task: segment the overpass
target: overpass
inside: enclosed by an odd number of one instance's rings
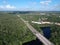
[[[45,45],[55,45],[47,39],[42,35],[34,28],[27,22],[29,21],[26,21],[23,19],[18,15],[17,15],[26,25],[35,36]]]

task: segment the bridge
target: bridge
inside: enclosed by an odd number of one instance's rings
[[[45,45],[55,45],[47,39],[42,35],[39,33],[41,32],[39,32],[28,23],[28,21],[26,21],[23,19],[18,15],[17,15],[26,25],[35,36]]]

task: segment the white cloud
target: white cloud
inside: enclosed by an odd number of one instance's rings
[[[17,7],[9,5],[8,5],[4,6],[9,9],[13,9]]]
[[[53,7],[60,8],[60,4],[57,4]]]
[[[51,3],[51,0],[46,0],[48,1],[41,1],[40,4],[45,5],[47,5]]]
[[[0,8],[5,8],[2,6],[0,6]]]
[[[16,9],[16,7],[11,5],[0,5],[0,9]]]

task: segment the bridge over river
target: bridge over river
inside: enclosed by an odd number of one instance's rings
[[[34,28],[26,21],[22,18],[21,19],[20,15],[17,15],[26,25],[35,36],[45,45],[55,45],[47,39],[42,35],[39,33],[41,32],[39,32]]]

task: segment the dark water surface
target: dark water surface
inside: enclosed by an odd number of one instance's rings
[[[33,40],[29,42],[22,44],[25,45],[42,45],[42,43],[38,40],[40,39],[35,39],[37,40]]]
[[[51,32],[50,27],[39,27],[42,29],[44,37],[45,36],[48,40],[51,36]],[[24,43],[23,45],[43,45],[41,41],[38,40],[40,39],[35,39],[37,40],[33,40],[29,42]]]
[[[50,27],[41,27],[41,28],[43,32],[43,34],[48,40],[51,36],[51,31]]]

